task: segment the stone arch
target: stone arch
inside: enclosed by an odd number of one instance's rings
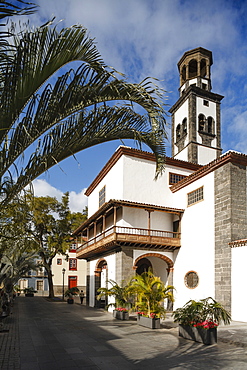
[[[149,269],[153,270],[152,264],[151,263],[147,258],[143,257],[144,258],[140,258],[136,263],[136,272],[139,276],[140,275],[145,271],[148,271]]]
[[[95,267],[95,276],[100,276],[101,271],[102,273],[103,268],[107,268],[107,261],[103,258],[102,258],[98,260]]]
[[[189,78],[192,78],[197,77],[198,73],[197,68],[197,61],[196,59],[192,59],[191,61],[190,59],[189,66]]]
[[[181,75],[182,77],[182,84],[184,84],[186,80],[186,65],[184,65],[182,69]]]
[[[181,124],[179,123],[176,128],[176,141],[178,142],[181,138]]]
[[[206,116],[205,118],[204,114],[199,114],[198,119],[198,130],[201,131],[205,131]]]
[[[203,58],[200,62],[200,76],[204,78],[205,76],[206,78],[206,71],[207,73],[206,66],[206,60],[204,59]]]
[[[167,263],[168,267],[169,270],[173,269],[174,264],[172,260],[168,257],[162,254],[158,253],[147,253],[140,256],[135,260],[133,268],[136,270],[138,265],[137,265],[140,260],[144,258],[151,257],[155,257],[159,258],[163,260]]]
[[[107,262],[104,258],[102,258],[97,261],[95,268],[95,307],[102,308],[104,308],[108,303],[107,296],[105,297],[103,297],[99,300],[97,300],[98,290],[102,285],[102,272],[104,269],[106,273],[104,277],[104,282],[103,286],[107,281],[108,279]]]
[[[214,128],[214,121],[213,117],[209,116],[207,119],[207,130],[209,134],[214,134],[215,129]]]

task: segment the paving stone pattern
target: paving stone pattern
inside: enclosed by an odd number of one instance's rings
[[[229,327],[226,332],[223,327],[219,332],[219,336],[223,339],[230,337],[232,344],[237,338],[242,342],[246,341],[246,346],[241,347],[220,342],[216,345],[207,346],[178,337],[178,327],[169,319],[163,322],[161,329],[152,330],[137,325],[135,317],[131,317],[129,321],[120,321],[113,318],[112,314],[108,313],[101,309],[95,309],[77,304],[69,305],[65,302],[52,302],[40,297],[29,298],[25,297],[18,297],[15,304],[14,311],[9,320],[8,325],[10,329],[9,333],[1,334],[1,360],[5,367],[0,367],[1,370],[10,370],[14,369],[27,370],[51,370],[62,369],[71,370],[75,369],[98,370],[129,370],[136,369],[141,370],[158,369],[162,370],[171,369],[177,370],[192,369],[229,369],[240,370],[247,369],[247,325],[240,324]],[[18,334],[18,321],[19,323],[19,343],[20,353],[16,345]],[[243,329],[242,337],[237,336],[239,328]],[[19,310],[19,321],[16,319]],[[20,361],[17,359],[20,354]]]

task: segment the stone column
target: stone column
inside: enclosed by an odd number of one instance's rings
[[[223,304],[226,309],[231,310],[231,249],[228,244],[229,242],[241,239],[246,238],[247,226],[246,222],[247,218],[246,203],[247,205],[246,188],[246,167],[237,164],[227,163],[215,171],[215,296],[216,300]]]

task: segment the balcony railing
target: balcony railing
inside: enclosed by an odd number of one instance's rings
[[[159,245],[161,246],[180,247],[180,233],[167,231],[156,230],[137,228],[117,226],[112,226],[112,227],[97,235],[97,236],[90,239],[81,245],[77,249],[77,255],[83,254],[83,250],[88,248],[91,250],[90,246],[94,246],[94,249],[105,244],[115,241],[125,243],[151,244]]]

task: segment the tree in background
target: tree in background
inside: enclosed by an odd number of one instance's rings
[[[164,163],[166,131],[165,127],[163,91],[149,78],[139,83],[128,83],[125,77],[106,65],[95,46],[94,40],[88,37],[86,28],[79,25],[65,28],[60,31],[49,22],[36,29],[27,29],[26,25],[18,32],[13,24],[9,33],[13,36],[7,40],[7,36],[0,35],[0,91],[0,203],[7,204],[19,191],[45,171],[66,158],[84,149],[101,143],[118,139],[134,139],[138,144],[145,143],[151,148],[157,158],[157,174],[163,170]],[[5,8],[0,7],[0,18],[13,15],[13,4],[26,2],[10,2],[4,2]],[[33,143],[35,147],[32,155],[24,156],[26,150]],[[79,67],[75,70],[69,67],[70,62],[78,61]],[[12,5],[12,10],[7,11]]]
[[[65,193],[62,198],[61,202],[53,197],[34,197],[31,192],[26,192],[25,194],[16,198],[15,201],[10,202],[0,217],[0,223],[2,232],[0,235],[1,260],[0,273],[0,281],[11,277],[14,285],[20,277],[31,269],[35,270],[37,267],[34,262],[38,257],[42,259],[42,265],[45,269],[47,273],[49,288],[49,297],[54,297],[52,274],[51,267],[53,259],[57,253],[65,255],[69,248],[72,242],[71,235],[72,231],[78,227],[87,218],[86,211],[83,214],[79,212],[74,213],[69,210],[69,193]]]
[[[53,258],[58,254],[66,255],[72,241],[71,236],[72,231],[78,227],[87,217],[79,212],[74,213],[69,210],[69,194],[68,192],[63,195],[61,202],[59,202],[55,197],[33,197],[29,192],[27,195],[27,211],[26,234],[35,244],[35,249],[42,260],[42,263],[47,273],[49,288],[49,297],[53,299],[54,295],[52,273],[51,269]]]

